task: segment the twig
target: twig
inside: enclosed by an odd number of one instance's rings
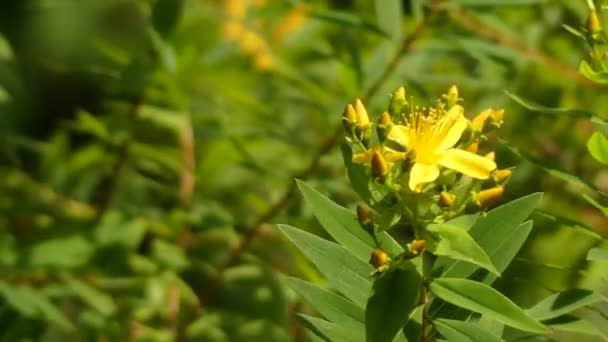
[[[235,247],[232,251],[226,263],[220,266],[217,272],[207,285],[201,292],[200,298],[201,306],[205,305],[218,289],[223,277],[224,271],[231,265],[238,261],[243,253],[251,242],[256,236],[262,226],[280,213],[293,199],[297,189],[296,181],[291,181],[287,188],[276,202],[263,213],[250,225],[246,228],[244,233]],[[417,40],[429,21],[431,16],[438,11],[443,0],[435,0],[429,7],[427,15],[422,19],[408,36],[403,41],[399,50],[388,64],[383,72],[368,89],[361,98],[364,102],[375,96],[380,89],[393,72],[402,58],[411,50],[413,43]],[[299,172],[293,175],[292,179],[307,179],[316,171],[322,158],[340,141],[343,134],[342,124],[336,126],[333,134],[323,142],[313,157],[308,166]]]
[[[513,39],[501,33],[492,27],[476,17],[467,13],[454,9],[447,12],[452,20],[463,28],[480,36],[504,46],[512,50],[516,51],[541,64],[553,71],[586,86],[598,86],[580,74],[575,69],[568,65],[556,60],[534,48],[528,47]]]
[[[129,147],[131,142],[131,136],[134,124],[137,118],[141,100],[139,97],[134,97],[131,101],[131,108],[129,114],[129,122],[128,133],[129,135],[119,148],[118,152],[118,156],[112,168],[107,184],[105,184],[105,191],[101,200],[97,214],[97,219],[101,219],[110,206],[114,197],[116,187],[118,186],[120,175],[125,165],[128,158]]]

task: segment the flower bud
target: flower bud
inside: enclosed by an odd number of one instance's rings
[[[478,142],[474,142],[466,147],[466,150],[469,152],[473,153],[477,153],[479,145],[479,143]]]
[[[500,127],[503,123],[504,112],[503,108],[498,110],[493,110],[490,115],[490,124],[496,128]]]
[[[459,99],[459,91],[456,85],[452,85],[449,89],[447,94],[443,96],[446,102],[447,109],[449,109],[458,103]]]
[[[493,204],[501,198],[503,194],[504,190],[502,186],[497,186],[492,188],[480,191],[475,197],[475,201],[477,205],[481,208],[486,208]]]
[[[406,245],[409,251],[412,255],[420,255],[424,249],[426,244],[426,240],[414,240],[410,243]]]
[[[365,107],[361,101],[360,99],[356,99],[354,107],[356,115],[356,121],[357,125],[361,127],[369,125],[370,121],[369,116]]]
[[[495,178],[497,182],[498,183],[502,183],[508,179],[511,175],[511,170],[507,169],[503,169],[501,170],[497,170],[495,174]]]
[[[361,225],[365,225],[366,224],[370,221],[369,218],[369,212],[365,207],[361,205],[357,205],[356,210],[358,220]]]
[[[387,264],[391,260],[389,256],[385,252],[378,248],[375,248],[372,253],[370,259],[369,263],[375,267],[378,268]]]
[[[596,11],[592,9],[591,11],[590,9],[588,20],[587,18],[586,26],[588,34],[592,36],[593,37],[597,36],[601,31],[602,29],[599,17]]]
[[[375,177],[382,177],[388,174],[389,169],[386,161],[380,152],[376,151],[374,151],[372,155],[371,161],[371,165],[372,175]]]
[[[392,126],[392,121],[390,116],[388,112],[384,111],[381,115],[378,122],[377,128],[377,132],[380,142],[384,142],[386,139],[389,133]]]
[[[439,199],[438,204],[442,207],[449,207],[453,204],[455,197],[455,196],[446,191],[442,191],[439,195]]]
[[[388,112],[391,116],[397,116],[401,115],[404,109],[407,105],[405,88],[401,85],[392,95],[389,103]]]
[[[355,125],[357,120],[355,110],[352,104],[347,104],[344,109],[342,117],[342,122],[347,135],[349,138],[353,138],[353,133]]]

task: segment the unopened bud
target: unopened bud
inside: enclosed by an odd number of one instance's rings
[[[447,108],[448,109],[449,109],[458,103],[459,99],[459,91],[456,85],[452,85],[449,89],[447,94],[443,96],[446,102]]]
[[[466,149],[467,151],[473,153],[477,153],[479,145],[479,143],[477,142],[475,142],[466,147]]]
[[[492,151],[488,153],[483,156],[485,158],[489,160],[494,161],[495,159],[495,153],[496,152]]]
[[[380,152],[376,151],[374,151],[372,155],[371,161],[371,165],[372,175],[375,177],[382,177],[386,175],[388,173],[389,169],[386,161]]]
[[[370,124],[369,116],[365,107],[361,101],[360,99],[356,99],[354,107],[356,115],[356,120],[357,126],[362,127],[366,126]]]
[[[356,123],[356,115],[354,107],[350,104],[347,104],[344,109],[342,116],[342,122],[343,126],[348,138],[353,138],[354,131]]]
[[[442,207],[449,207],[453,204],[455,197],[455,196],[446,191],[442,191],[439,195],[439,199],[438,204]]]
[[[497,128],[501,126],[503,124],[504,110],[502,109],[498,109],[500,110],[493,110],[490,115],[490,124]]]
[[[492,188],[480,191],[475,197],[475,201],[478,206],[482,208],[486,208],[490,206],[499,200],[502,196],[504,191],[502,186],[497,186]]]
[[[377,130],[377,132],[380,142],[384,142],[386,139],[391,129],[392,125],[392,121],[390,116],[388,112],[384,111],[381,115],[378,121]]]
[[[507,169],[503,169],[501,170],[497,170],[495,174],[495,178],[498,183],[502,183],[508,179],[511,175],[511,170]]]
[[[414,255],[420,255],[424,249],[426,244],[426,240],[414,240],[410,243],[406,245],[410,253]]]
[[[401,86],[392,94],[391,99],[389,103],[388,113],[392,116],[398,116],[402,114],[403,110],[407,105],[405,87]]]
[[[361,205],[357,205],[356,209],[357,217],[358,220],[361,225],[363,225],[369,222],[369,212],[365,207]]]
[[[391,260],[389,256],[385,252],[378,248],[375,248],[372,253],[370,259],[369,263],[375,267],[378,268],[385,265]]]
[[[586,24],[588,33],[593,37],[600,33],[602,29],[599,17],[596,11],[594,10],[590,10],[588,19],[587,20]]]

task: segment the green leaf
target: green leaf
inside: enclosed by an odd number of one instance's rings
[[[574,289],[556,293],[546,298],[528,310],[529,314],[534,318],[540,320],[545,320],[557,317],[571,312],[580,308],[598,303],[606,300],[606,297],[592,291],[583,289]]]
[[[369,177],[366,173],[366,168],[361,164],[352,162],[352,151],[349,145],[345,143],[341,145],[341,149],[343,158],[347,171],[350,182],[353,188],[365,203],[371,206],[372,196],[371,192],[369,188]]]
[[[591,248],[588,253],[587,256],[587,260],[600,261],[608,261],[608,248],[604,247],[597,247],[595,248]]]
[[[605,165],[608,165],[608,139],[604,135],[599,132],[595,132],[587,142],[587,148],[590,153],[593,157],[595,159],[599,162]]]
[[[494,266],[501,272],[503,272],[515,257],[527,239],[533,228],[533,221],[526,221],[515,229],[511,230],[510,233],[505,235],[500,247],[491,252],[490,253]],[[493,283],[496,278],[496,276],[492,274],[488,274],[483,278],[482,282],[489,284]]]
[[[402,0],[376,0],[375,4],[377,21],[378,25],[383,31],[388,33],[394,42],[400,42],[402,38],[401,22],[403,10],[402,9]]]
[[[338,324],[332,323],[322,319],[303,314],[298,314],[310,328],[318,334],[332,342],[358,342],[356,341],[365,342],[364,338],[365,334],[363,329],[355,329],[342,326]]]
[[[347,250],[341,246],[323,239],[299,229],[286,225],[278,225],[278,227],[288,239],[302,251],[317,267],[320,271],[327,279],[328,283],[360,307],[365,307],[372,286],[370,275],[373,270],[372,266],[360,260]]]
[[[366,336],[366,341],[381,342],[391,342],[408,320],[409,316],[416,306],[418,300],[422,278],[415,269],[395,269],[384,274],[377,279],[374,283],[371,295],[367,304],[365,316]]]
[[[365,313],[363,308],[358,306],[349,300],[328,290],[317,286],[299,279],[290,277],[288,280],[289,286],[293,289],[309,303],[316,310],[324,317],[328,320],[339,325],[347,327],[354,327],[363,326],[365,319]]]
[[[328,233],[338,242],[360,259],[367,262],[375,246],[373,238],[359,224],[355,214],[349,210],[338,205],[302,181],[297,180],[298,186],[307,203],[310,205],[315,216]],[[378,233],[378,239],[382,246],[389,255],[395,256],[403,251],[400,245],[386,233]]]
[[[430,244],[429,249],[433,254],[445,256],[455,259],[464,261],[484,268],[497,275],[501,275],[495,267],[487,254],[463,228],[446,224],[432,224],[427,227],[427,230],[437,235],[441,239],[435,244]]]
[[[26,285],[14,286],[0,282],[0,294],[4,297],[5,301],[20,313],[26,317],[42,316],[49,322],[66,331],[73,331],[74,327],[55,306],[51,301],[38,290]]]
[[[65,237],[50,239],[37,244],[33,246],[29,255],[29,261],[32,266],[40,266],[64,268],[71,268],[80,266],[85,264],[93,254],[93,248],[91,243],[86,239],[81,236],[70,236]]]
[[[594,113],[586,110],[577,109],[555,108],[540,105],[524,99],[508,91],[505,91],[506,95],[519,104],[525,108],[537,112],[547,114],[568,116],[584,118],[591,118],[595,117]]]
[[[604,71],[595,71],[587,61],[582,60],[579,65],[578,71],[584,76],[590,80],[596,83],[601,84],[608,84],[608,72]]]
[[[565,331],[580,334],[592,335],[602,337],[605,341],[606,335],[602,331],[586,320],[576,317],[568,315],[564,315],[544,322],[544,324],[555,330]]]
[[[112,315],[116,310],[116,306],[110,296],[83,282],[69,275],[65,274],[62,277],[68,288],[83,301],[103,315],[106,316]]]
[[[499,337],[488,332],[480,328],[476,323],[466,322],[456,320],[442,319],[433,320],[433,325],[448,341],[457,342],[499,342],[504,340]]]
[[[523,241],[528,236],[531,226],[520,225],[530,214],[538,204],[542,197],[542,193],[534,193],[520,198],[505,204],[490,211],[486,215],[479,218],[468,232],[470,236],[474,238],[477,243],[488,255],[493,264],[499,272],[503,272]],[[469,276],[475,272],[476,268],[475,266],[459,261],[455,261],[440,257],[435,264],[433,274],[441,274],[445,277],[460,277],[464,278]],[[510,241],[511,237],[518,241]]]
[[[499,292],[487,285],[467,279],[449,278],[434,279],[429,286],[430,291],[435,295],[445,301],[469,310],[490,316],[498,321],[515,328],[525,331],[542,334],[547,333],[548,329],[528,315],[520,308],[506,297]]]
[[[341,27],[349,27],[359,29],[385,37],[390,37],[390,34],[384,31],[376,25],[368,22],[362,19],[359,16],[345,12],[329,10],[311,10],[308,15],[312,18],[322,20],[339,25]]]

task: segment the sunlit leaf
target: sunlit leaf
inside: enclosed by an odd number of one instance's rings
[[[595,132],[587,142],[587,148],[591,155],[599,162],[605,165],[608,165],[608,139],[604,135],[599,132]]]
[[[391,342],[405,324],[417,304],[422,280],[418,272],[414,269],[395,269],[380,276],[374,283],[371,295],[367,304],[365,322],[367,341],[380,342]]]
[[[529,314],[534,318],[540,320],[545,320],[557,317],[571,312],[580,308],[608,300],[603,295],[589,290],[579,289],[573,289],[562,292],[556,293],[544,299],[528,310]]]
[[[504,341],[503,339],[488,332],[479,327],[477,323],[465,322],[456,320],[442,319],[433,320],[433,325],[448,341],[477,342],[497,342]]]
[[[451,278],[442,278],[434,280],[430,283],[429,288],[433,294],[445,301],[469,310],[487,315],[509,326],[525,331],[542,334],[547,333],[548,329],[528,315],[515,304],[499,292],[487,285],[467,279]]]

